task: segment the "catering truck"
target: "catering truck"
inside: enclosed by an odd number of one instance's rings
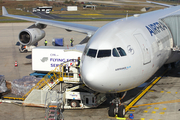
[[[33,71],[48,72],[52,70],[56,67],[63,63],[72,59],[79,59],[77,58],[82,56],[83,49],[84,51],[85,44],[81,44],[83,45],[77,45],[73,47],[67,47],[49,46],[43,46],[37,47],[32,50],[32,69]],[[70,64],[72,64],[71,62]]]

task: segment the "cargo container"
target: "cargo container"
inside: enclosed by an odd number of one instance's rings
[[[81,44],[83,45],[75,45],[77,46],[67,48],[67,47],[49,46],[43,46],[37,47],[32,50],[32,70],[35,71],[48,72],[52,70],[56,67],[62,63],[72,59],[79,59],[77,58],[82,56],[83,49],[84,51],[85,44]]]
[[[77,6],[67,6],[67,11],[77,11],[78,10]]]
[[[64,46],[64,38],[54,38],[52,41],[52,45],[57,46]]]

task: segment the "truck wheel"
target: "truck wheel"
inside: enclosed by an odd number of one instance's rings
[[[118,111],[118,117],[124,117],[125,115],[125,109],[124,105],[120,105],[122,106],[119,106]]]
[[[108,113],[110,117],[115,117],[115,110],[114,112],[116,105],[115,104],[111,104],[109,108],[109,109]]]
[[[79,107],[79,102],[77,101],[71,101],[70,105],[71,103],[71,107]]]

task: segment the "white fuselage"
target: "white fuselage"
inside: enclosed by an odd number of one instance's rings
[[[172,39],[171,35],[168,31],[167,26],[158,20],[161,18],[168,16],[168,15],[179,14],[180,8],[179,6],[165,9],[143,14],[137,17],[132,17],[116,20],[98,29],[86,45],[84,53],[82,57],[81,64],[81,72],[82,78],[85,84],[92,89],[96,91],[108,93],[114,93],[126,91],[140,85],[150,78],[168,59],[171,55]],[[116,54],[118,50],[120,53]]]

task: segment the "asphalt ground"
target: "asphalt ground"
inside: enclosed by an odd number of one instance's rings
[[[103,18],[101,17],[94,17],[90,18],[86,17],[78,18],[71,17],[71,16],[78,15],[84,16],[88,16],[89,14],[86,15],[82,14],[47,14],[44,12],[33,12],[35,13],[31,13],[34,15],[40,17],[38,18],[47,19],[57,19],[61,20],[66,19],[70,20],[73,19],[71,20],[80,19],[86,20],[97,19],[108,19],[112,20],[119,19],[119,17],[109,17],[107,16],[110,15],[122,15],[126,16],[126,14],[112,14],[114,13],[110,14],[99,14],[100,15],[104,15],[108,17],[104,17]],[[65,15],[68,15],[70,17],[61,17]],[[128,15],[132,15],[134,14],[130,14]]]
[[[0,74],[5,75],[6,80],[10,81],[21,78],[24,76],[28,75],[34,71],[32,71],[31,60],[31,52],[24,53],[20,53],[19,51],[19,47],[17,44],[18,40],[18,36],[21,30],[25,29],[33,24],[34,23],[4,23],[0,24],[0,43],[1,41],[0,47],[1,51],[0,52],[0,59],[1,57],[0,63],[0,67],[4,69],[2,69],[0,70]],[[64,38],[64,46],[69,47],[70,45],[70,39],[73,38],[74,40],[74,45],[77,44],[86,37],[86,35],[81,33],[73,32],[67,32],[66,30],[55,27],[49,26],[43,30],[46,32],[46,36],[38,43],[38,46],[44,46],[44,41],[47,40],[48,42],[47,46],[52,46],[52,39],[55,38]],[[101,26],[109,22],[84,22],[82,23],[96,26]],[[19,62],[18,63],[18,67],[14,67],[15,61]]]
[[[140,105],[136,108],[133,108],[127,112],[127,116],[130,113],[134,113],[135,119],[133,120],[179,120],[180,99],[180,95],[179,91],[180,87],[179,81],[180,73],[179,74],[180,69],[180,65],[177,63],[176,68],[168,70],[164,77],[161,78],[142,98],[138,100],[135,106]],[[25,53],[20,53],[18,49],[17,43],[18,39],[18,35],[21,30],[33,24],[31,23],[4,23],[0,25],[0,43],[1,41],[0,48],[0,74],[5,76],[6,80],[10,81],[21,78],[28,75],[33,72],[31,68],[31,52]],[[27,107],[15,104],[1,103],[0,106],[0,119],[3,120],[44,120],[45,114],[45,108],[31,107]],[[108,100],[103,104],[97,108],[93,109],[75,110],[65,110],[63,113],[65,120],[70,120],[74,119],[81,120],[112,120],[116,118],[109,118],[107,112],[108,114],[108,108],[110,99],[110,95],[108,95]],[[64,46],[71,46],[69,41],[72,36],[74,40],[74,44],[78,44],[86,35],[80,33],[74,32],[67,32],[66,30],[50,26],[45,29],[46,36],[43,40],[39,42],[38,46],[43,46],[45,38],[48,42],[48,46],[52,46],[52,38],[63,37],[64,39]],[[132,99],[138,95],[138,93],[142,92],[145,86],[141,86],[131,90],[127,92],[127,94],[123,101],[125,105],[130,103]],[[166,69],[163,67],[150,79],[145,83],[150,83],[153,79],[162,75]],[[99,26],[99,27],[109,22],[103,22],[100,21],[96,22],[79,22],[88,25]],[[13,66],[16,60],[18,63],[18,67]]]

